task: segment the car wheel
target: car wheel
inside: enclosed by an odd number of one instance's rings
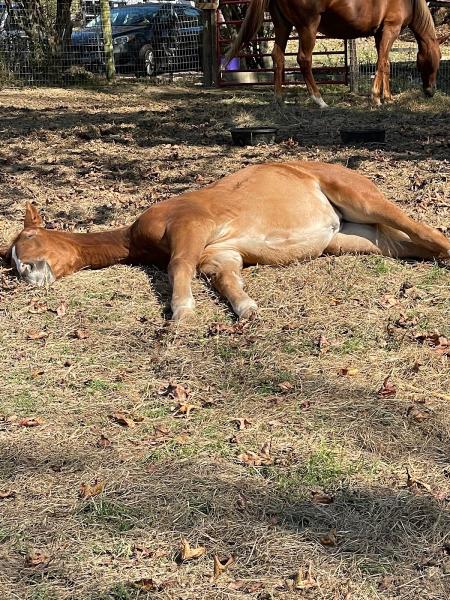
[[[146,45],[141,48],[139,55],[139,75],[147,76],[151,76],[155,75],[156,71],[156,63],[155,54],[153,49],[150,45]]]

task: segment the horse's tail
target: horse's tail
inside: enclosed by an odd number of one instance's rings
[[[426,34],[436,37],[436,33],[433,19],[426,0],[412,0],[413,15],[411,25],[412,30],[419,35]]]
[[[237,56],[242,47],[249,43],[261,27],[264,19],[264,14],[268,7],[269,0],[251,0],[250,4],[247,9],[245,16],[238,33],[225,57],[225,65],[234,57]]]

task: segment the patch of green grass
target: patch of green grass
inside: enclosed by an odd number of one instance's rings
[[[334,347],[334,351],[335,353],[344,355],[357,353],[363,351],[367,349],[367,345],[363,339],[357,336],[345,339],[343,343],[339,346]]]
[[[14,410],[16,412],[24,414],[27,414],[35,411],[37,407],[37,402],[35,397],[33,397],[29,391],[23,391],[18,393],[11,399]]]
[[[388,273],[392,270],[392,266],[390,262],[379,256],[375,256],[368,259],[369,267],[374,271],[376,275],[380,276],[384,275]]]
[[[131,600],[132,598],[137,596],[137,592],[132,590],[124,584],[120,583],[115,585],[107,592],[99,594],[92,595],[90,600]],[[141,597],[144,598],[144,596]]]
[[[152,419],[156,419],[165,417],[171,414],[171,406],[168,404],[154,402],[150,403],[142,408],[141,411],[143,415]],[[174,405],[176,404],[174,400]]]
[[[432,265],[418,284],[418,288],[428,288],[431,286],[443,283],[444,281],[448,281],[449,277],[449,273],[447,269],[436,265]]]
[[[181,459],[195,456],[199,453],[199,449],[197,445],[187,443],[185,444],[181,444],[173,440],[172,440],[161,446],[151,449],[144,460],[147,463],[156,464],[155,463],[167,461],[167,459],[174,460]]]
[[[56,600],[56,596],[53,591],[49,590],[48,585],[42,584],[44,585],[39,585],[35,587],[32,591],[30,596],[30,600]]]
[[[103,524],[111,527],[118,531],[122,532],[131,530],[135,525],[140,515],[136,511],[131,509],[116,501],[109,501],[103,498],[98,498],[90,501],[82,507],[78,514],[89,523]]]

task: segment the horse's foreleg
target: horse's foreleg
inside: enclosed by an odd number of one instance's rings
[[[171,307],[173,321],[179,321],[184,320],[193,314],[195,303],[192,292],[191,287],[192,280],[194,276],[208,237],[209,231],[203,231],[201,227],[193,227],[182,223],[168,232],[168,238],[171,256],[168,267],[168,274],[172,289]]]
[[[382,97],[386,101],[392,100],[390,88],[390,69],[389,54],[392,47],[393,43],[397,38],[400,32],[400,27],[394,26],[384,26],[381,32],[375,35],[375,40],[378,57],[376,68],[376,72],[372,88],[372,103],[376,106],[380,106]]]
[[[219,292],[223,296],[229,301],[236,315],[240,318],[250,318],[255,315],[257,308],[257,304],[248,295],[244,290],[244,284],[241,276],[242,264],[242,257],[237,251],[229,250],[218,250],[208,249],[204,256],[200,265],[200,271],[211,278],[214,286]]]
[[[285,52],[288,39],[292,30],[292,25],[286,22],[275,7],[272,11],[272,20],[274,24],[275,34],[275,40],[272,52],[272,56],[274,68],[274,91],[276,100],[281,103],[283,100],[283,76],[285,64]]]
[[[312,99],[319,107],[324,108],[328,106],[322,98],[318,87],[315,81],[312,71],[312,55],[316,40],[317,31],[320,21],[320,15],[306,27],[296,28],[299,36],[299,49],[297,59],[309,93]]]

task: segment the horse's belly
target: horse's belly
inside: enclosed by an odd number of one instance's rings
[[[281,231],[270,232],[266,235],[246,235],[233,240],[228,240],[227,245],[240,253],[245,264],[249,265],[254,264],[287,264],[295,260],[310,259],[321,255],[339,229],[340,225],[339,220],[337,219],[331,223],[307,230],[285,232]]]
[[[336,5],[335,9],[327,11],[322,14],[319,29],[320,33],[329,37],[348,39],[371,36],[377,31],[381,24],[382,20],[381,16],[373,8],[370,2],[366,2],[355,3],[351,11],[341,9],[341,5]]]

